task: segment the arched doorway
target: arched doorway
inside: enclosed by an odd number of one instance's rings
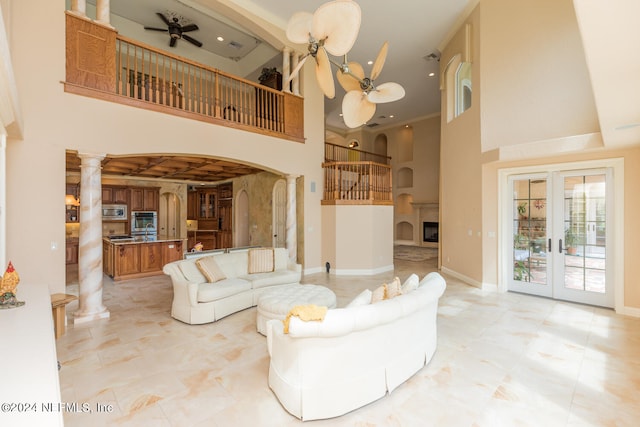
[[[247,192],[243,189],[237,193],[235,200],[234,212],[235,234],[235,246],[237,247],[250,246],[249,220],[249,201]]]

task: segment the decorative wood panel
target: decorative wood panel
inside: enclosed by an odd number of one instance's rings
[[[300,138],[300,139],[304,138],[304,105],[303,98],[291,94],[285,93],[284,98],[285,103],[284,108],[284,133],[293,137]]]
[[[84,19],[67,12],[66,17],[66,81],[86,87],[114,93],[116,87],[115,44],[117,32],[113,29],[98,25],[87,19]]]

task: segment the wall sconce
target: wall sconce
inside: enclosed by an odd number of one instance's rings
[[[65,197],[65,205],[68,206],[79,206],[80,204],[79,200],[73,195],[69,194],[68,193]]]
[[[359,146],[359,144],[357,140],[355,139],[353,139],[349,142],[348,147],[351,148],[355,148]]]

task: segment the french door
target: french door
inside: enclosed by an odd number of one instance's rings
[[[509,264],[512,268],[508,283],[509,290],[606,307],[613,307],[614,301],[610,262],[611,233],[607,232],[611,227],[613,199],[612,171],[607,168],[509,176],[509,183],[512,200],[511,212],[513,241],[511,247]]]

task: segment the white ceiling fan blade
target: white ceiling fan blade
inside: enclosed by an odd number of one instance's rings
[[[289,40],[294,43],[305,44],[309,42],[310,35],[313,19],[313,14],[306,12],[296,12],[290,18],[287,25],[286,35]]]
[[[325,40],[324,46],[329,54],[336,56],[341,56],[347,53],[351,49],[357,38],[361,22],[361,11],[360,7],[356,2],[349,0],[335,0],[326,3],[320,6],[313,15],[313,20],[311,28],[311,34],[318,40]]]
[[[318,84],[326,97],[332,100],[335,96],[335,87],[333,77],[331,70],[331,65],[326,50],[322,48],[320,48],[317,53],[316,58],[316,76]]]
[[[298,63],[289,76],[285,84],[290,82],[292,79],[296,77],[304,63],[310,55],[306,53]]]
[[[405,96],[405,91],[403,87],[397,83],[390,82],[378,85],[375,90],[371,91],[367,96],[368,100],[374,103],[386,103],[395,101],[400,99]]]
[[[365,94],[361,91],[350,91],[344,96],[342,106],[343,119],[346,125],[350,128],[356,128],[366,123],[375,114],[376,106],[374,103],[369,102]]]
[[[380,74],[385,62],[388,50],[388,42],[385,41],[378,54],[372,68],[371,76],[371,80],[375,80]]]
[[[361,90],[360,84],[358,79],[364,79],[365,76],[363,68],[359,63],[355,62],[350,62],[347,64],[350,73],[356,76],[356,77],[350,75],[342,72],[341,69],[337,70],[336,74],[338,81],[344,90],[347,92],[355,90]]]

